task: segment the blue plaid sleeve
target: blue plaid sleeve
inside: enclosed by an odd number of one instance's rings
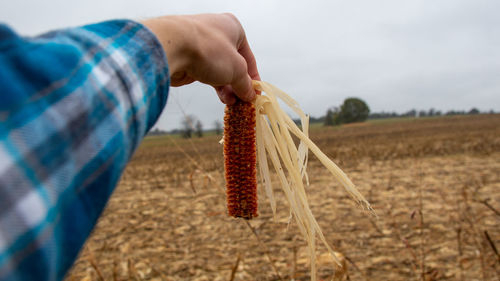
[[[166,102],[170,82],[165,54],[155,36],[141,24],[126,20],[118,20],[56,31],[32,38],[20,37],[5,25],[0,25],[0,280],[61,280],[74,261],[80,249],[93,228],[129,159],[144,136],[158,118]]]

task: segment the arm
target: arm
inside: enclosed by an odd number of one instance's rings
[[[251,86],[251,79],[259,79],[256,63],[241,26],[234,16],[228,14],[166,17],[144,21],[143,25],[130,21],[114,21],[53,32],[34,38],[21,38],[5,26],[0,26],[0,122],[0,279],[47,280],[61,280],[71,265],[105,205],[131,155],[149,129],[153,126],[166,102],[169,84],[180,86],[197,80],[213,86],[224,103],[234,103],[236,96],[245,100],[252,100],[255,94]],[[168,58],[170,73],[166,63]]]
[[[156,121],[167,99],[169,76],[164,53],[154,35],[140,24],[130,21],[111,21],[103,23],[53,32],[34,38],[21,38],[3,25],[0,32],[0,126],[0,279],[44,280],[62,279],[94,225],[114,188],[127,162],[143,137]]]

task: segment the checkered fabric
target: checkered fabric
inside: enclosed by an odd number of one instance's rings
[[[0,25],[0,280],[61,280],[74,261],[85,240],[89,235],[135,149],[158,118],[166,103],[170,83],[166,57],[156,37],[140,23],[127,20],[116,20],[86,26],[60,30],[30,38],[21,37],[5,25]]]

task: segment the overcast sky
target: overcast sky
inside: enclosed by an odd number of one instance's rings
[[[500,1],[462,0],[394,1],[283,1],[261,0],[244,1],[184,0],[85,0],[74,1],[62,0],[16,0],[1,2],[0,7],[0,21],[6,22],[22,34],[32,35],[52,29],[117,18],[139,19],[169,14],[216,12],[232,12],[241,20],[257,60],[262,79],[278,86],[296,99],[305,111],[313,116],[322,116],[329,107],[339,105],[347,97],[359,97],[365,100],[373,111],[392,111],[403,112],[411,109],[468,110],[474,106],[482,110],[500,111]],[[212,127],[216,120],[222,120],[224,108],[211,88],[200,84],[171,89],[167,106],[156,127],[169,130],[180,126],[183,110],[200,118],[206,128]]]

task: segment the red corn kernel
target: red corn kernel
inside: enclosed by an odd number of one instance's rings
[[[255,128],[256,124],[255,115],[255,106],[251,103],[238,100],[235,104],[226,106],[224,120],[224,148],[225,170],[226,188],[228,212],[230,216],[248,219],[258,216],[257,211],[257,189],[256,166],[256,135]]]

